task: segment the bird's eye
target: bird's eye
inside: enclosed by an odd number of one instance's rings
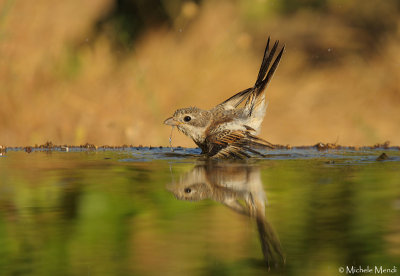
[[[186,193],[190,193],[191,191],[191,189],[189,188],[185,188],[184,191]]]
[[[189,116],[185,116],[184,119],[185,122],[187,122],[191,121],[191,117]]]

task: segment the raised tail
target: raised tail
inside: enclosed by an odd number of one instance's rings
[[[238,108],[241,103],[245,102],[244,107],[248,112],[248,115],[251,116],[254,110],[261,103],[263,103],[264,99],[262,93],[267,86],[277,68],[283,54],[286,45],[284,45],[272,64],[271,63],[278,47],[279,41],[275,42],[271,50],[269,52],[270,36],[268,39],[263,58],[258,75],[257,79],[253,87],[244,90],[234,95],[223,102],[219,105],[225,109]]]
[[[271,63],[279,44],[279,40],[275,42],[270,52],[269,50],[270,38],[269,36],[267,43],[257,79],[253,87],[252,91],[247,98],[246,102],[245,107],[248,111],[249,116],[251,116],[255,108],[261,104],[264,104],[265,96],[264,98],[263,92],[269,83],[272,77],[278,66],[284,51],[285,45],[283,46],[281,50],[276,57],[272,65]]]

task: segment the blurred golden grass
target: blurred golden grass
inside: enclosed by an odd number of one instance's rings
[[[82,144],[87,142],[98,144],[168,145],[170,128],[161,123],[178,108],[195,105],[202,108],[210,108],[235,93],[252,85],[256,77],[268,34],[285,43],[287,48],[280,66],[267,91],[269,105],[261,136],[273,143],[298,145],[315,143],[319,141],[353,145],[372,144],[389,140],[394,144],[400,144],[400,81],[400,36],[399,31],[400,19],[397,19],[397,31],[382,38],[376,53],[364,58],[356,30],[332,16],[321,15],[307,10],[286,16],[267,11],[263,20],[252,20],[259,12],[247,2],[205,1],[200,7],[190,1],[184,5],[172,28],[163,27],[147,31],[135,42],[133,50],[121,58],[105,35],[93,40],[91,35],[93,20],[110,8],[110,1],[99,0],[82,3],[76,0],[61,2],[41,0],[31,4],[15,1],[6,1],[0,5],[0,67],[0,143],[8,146],[44,143],[49,140],[56,144]],[[173,145],[194,146],[190,139],[174,131]],[[314,51],[306,48],[308,41],[317,41],[320,47]]]

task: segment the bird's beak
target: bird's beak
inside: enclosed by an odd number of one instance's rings
[[[164,124],[173,126],[177,126],[179,123],[178,121],[174,120],[174,118],[172,117],[169,118],[164,121]]]

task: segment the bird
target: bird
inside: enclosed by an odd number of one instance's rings
[[[232,162],[214,162],[208,159],[208,162],[198,163],[192,170],[181,175],[179,180],[172,180],[172,183],[167,184],[167,190],[173,193],[178,200],[193,201],[197,201],[209,199],[221,203],[235,212],[252,218],[256,222],[262,251],[266,263],[269,269],[271,264],[277,266],[285,263],[285,257],[278,236],[269,221],[265,211],[267,198],[261,176],[261,169],[258,165]]]
[[[165,120],[164,124],[177,127],[179,131],[191,138],[202,151],[201,153],[208,158],[215,159],[245,159],[254,155],[259,156],[265,156],[258,149],[272,149],[276,147],[273,144],[257,136],[261,128],[261,124],[264,118],[267,106],[264,91],[271,80],[280,62],[282,56],[285,49],[285,44],[281,49],[274,60],[273,59],[278,48],[279,40],[275,42],[270,50],[270,37],[268,37],[267,43],[257,78],[255,84],[251,87],[241,91],[209,110],[201,109],[197,107],[189,107],[176,110],[173,115]]]

